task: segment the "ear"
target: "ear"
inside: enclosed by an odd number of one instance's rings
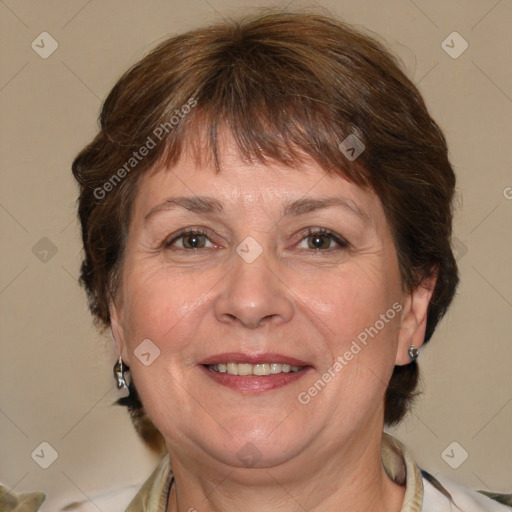
[[[129,352],[126,342],[126,331],[123,325],[121,311],[115,304],[111,303],[109,307],[110,313],[110,317],[112,334],[115,345],[117,352],[122,358],[125,363],[129,366],[130,363]]]
[[[408,365],[411,361],[408,354],[409,346],[414,345],[418,350],[423,343],[426,329],[428,307],[435,287],[437,276],[434,276],[423,279],[420,285],[416,288],[406,297],[402,314],[402,319],[399,332],[398,343],[395,365]]]

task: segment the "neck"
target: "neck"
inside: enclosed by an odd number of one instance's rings
[[[245,469],[194,464],[189,457],[170,451],[175,480],[170,493],[167,512],[217,512],[274,510],[284,512],[320,511],[325,512],[366,512],[376,510],[399,512],[402,507],[405,488],[394,483],[387,475],[382,465],[380,454],[381,434],[361,440],[364,441],[336,451],[337,456],[324,456],[312,458],[309,449],[284,465],[262,469]]]

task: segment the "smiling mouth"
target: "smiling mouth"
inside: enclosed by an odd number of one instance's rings
[[[204,365],[206,368],[214,372],[238,376],[265,376],[292,373],[297,373],[304,370],[307,366],[292,366],[288,364],[274,363],[260,363],[256,364],[231,362],[229,363],[221,363],[212,365],[210,364]]]

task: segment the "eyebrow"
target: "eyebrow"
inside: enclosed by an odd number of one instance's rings
[[[303,215],[315,211],[331,207],[340,207],[356,215],[367,223],[371,223],[371,217],[350,199],[342,197],[330,197],[328,198],[303,198],[291,201],[285,202],[282,211],[282,217],[290,217]],[[222,203],[216,198],[204,196],[193,196],[189,197],[183,196],[181,197],[168,198],[161,203],[150,210],[143,220],[147,221],[152,217],[158,213],[175,209],[177,207],[181,207],[197,214],[225,213]]]

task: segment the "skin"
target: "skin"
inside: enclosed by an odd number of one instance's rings
[[[403,290],[392,235],[379,198],[372,191],[358,187],[341,177],[329,177],[313,160],[294,170],[279,164],[265,165],[241,161],[230,138],[224,135],[221,150],[222,171],[217,176],[210,166],[198,167],[186,152],[172,171],[163,169],[142,178],[133,208],[119,294],[111,305],[112,325],[118,351],[128,365],[147,412],[164,437],[176,476],[167,511],[212,511],[311,510],[355,512],[373,510],[400,511],[405,490],[388,479],[380,459],[384,394],[395,364],[409,364],[408,349],[412,343],[418,348],[423,341],[427,308],[435,281],[429,280],[411,293]],[[312,366],[300,379],[283,387],[260,393],[249,393],[216,384],[197,364],[203,359],[223,352],[278,353],[307,361]],[[306,406],[298,401],[298,394],[308,390],[350,347],[353,340],[397,303],[403,307]],[[362,217],[344,207],[329,207],[297,216],[282,217],[283,202],[303,198],[344,197],[363,213]],[[198,214],[181,207],[146,214],[172,196],[212,196],[223,203],[223,213]],[[133,354],[141,341],[150,338],[161,354],[147,367]],[[263,252],[249,264],[235,250],[248,235],[256,239]],[[329,229],[349,243],[343,248],[327,236],[308,236],[308,227]],[[186,236],[165,247],[182,228],[206,228],[207,236]],[[252,463],[243,462],[237,454],[245,447],[255,457]],[[198,249],[185,249],[196,242]]]

